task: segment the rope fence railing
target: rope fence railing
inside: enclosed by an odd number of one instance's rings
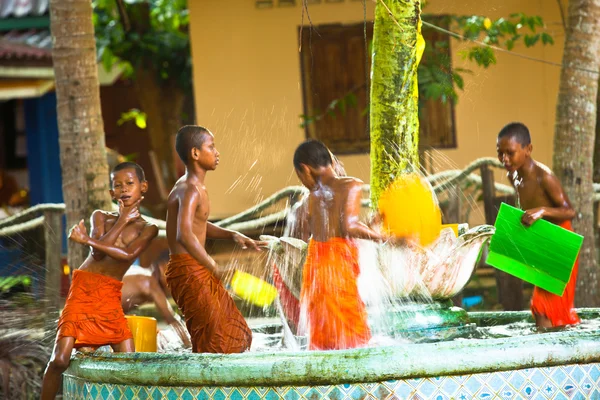
[[[215,222],[217,226],[242,231],[251,231],[263,227],[282,222],[286,219],[292,204],[300,199],[308,193],[307,189],[301,186],[291,186],[280,190],[254,206],[237,214]],[[484,157],[474,161],[461,170],[446,170],[430,175],[426,178],[432,186],[435,193],[439,195],[462,184],[469,183],[482,187],[483,183],[481,176],[473,171],[486,167],[502,168],[503,166],[496,158]],[[39,215],[48,212],[57,212],[64,213],[65,205],[59,202],[58,204],[39,204],[0,221],[0,237],[15,234],[19,232],[33,229],[40,226],[44,223],[44,215]],[[511,186],[494,181],[494,188],[496,192],[506,195],[514,195],[515,191]],[[147,221],[156,225],[160,231],[159,236],[165,237],[166,221],[144,216]],[[278,204],[283,200],[288,201],[282,210],[277,211],[261,216],[262,212]],[[600,183],[594,183],[594,201],[600,201]],[[367,197],[370,190],[370,185],[365,184],[362,189]],[[370,200],[366,198],[360,203],[364,207],[370,207]],[[118,206],[114,205],[113,210],[117,210]]]

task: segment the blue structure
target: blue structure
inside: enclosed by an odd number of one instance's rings
[[[25,110],[27,146],[30,192],[30,202],[32,206],[41,203],[63,203],[61,169],[60,165],[57,117],[55,92],[50,92],[40,97],[25,100]]]

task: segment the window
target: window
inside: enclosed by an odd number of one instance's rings
[[[27,165],[27,151],[25,127],[25,114],[24,101],[20,99],[0,102],[0,168],[15,169],[24,169]]]
[[[299,29],[302,47],[300,57],[304,104],[304,124],[307,137],[322,140],[335,154],[365,153],[369,151],[369,140],[367,106],[367,98],[370,88],[369,76],[370,72],[370,55],[367,61],[368,48],[373,36],[373,25],[370,21],[367,25],[367,36],[365,40],[363,23],[348,25],[322,25],[311,28],[306,26]],[[454,120],[454,104],[450,101],[427,100],[421,101],[420,118],[420,147],[424,149],[429,147],[444,148],[456,147]],[[445,56],[450,57],[449,39],[446,35],[424,27],[423,31],[427,44],[436,44],[436,57]],[[422,62],[427,62],[425,55]]]

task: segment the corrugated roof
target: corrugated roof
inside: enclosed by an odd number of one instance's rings
[[[49,30],[36,30],[18,31],[14,30],[0,35],[0,63],[5,64],[21,63],[31,61],[35,62],[35,64],[42,63],[42,64],[51,63],[52,59],[52,38]]]
[[[49,0],[0,0],[0,18],[19,18],[29,16],[39,16],[45,14],[48,10]]]

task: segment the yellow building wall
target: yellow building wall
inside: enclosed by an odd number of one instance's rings
[[[285,186],[299,184],[292,168],[292,158],[295,147],[305,139],[305,132],[299,125],[303,110],[298,35],[303,16],[301,6],[256,9],[254,0],[202,0],[189,2],[194,74],[194,89],[198,124],[206,126],[215,134],[222,161],[217,170],[208,175],[207,184],[211,198],[211,218],[220,218],[234,214],[251,206]],[[498,64],[487,69],[479,68],[473,63],[462,59],[460,52],[461,43],[452,41],[453,66],[472,69],[474,73],[465,77],[465,90],[461,93],[456,109],[457,149],[432,152],[432,166],[435,171],[453,168],[462,168],[476,158],[495,155],[495,136],[507,122],[521,121],[529,127],[533,138],[535,159],[551,165],[556,100],[558,91],[560,68],[498,52]],[[557,2],[553,0],[465,0],[459,1],[429,0],[424,13],[473,15],[478,14],[496,18],[516,12],[542,16],[556,42],[554,46],[538,46],[528,49],[519,44],[513,51],[535,58],[561,63],[564,36]],[[308,9],[313,25],[329,23],[355,23],[363,21],[363,1],[345,0],[339,3],[325,3],[309,4]],[[349,174],[369,182],[370,164],[367,154],[340,157]],[[367,1],[367,18],[372,20],[375,2]],[[471,214],[476,222],[482,222],[482,211],[478,208]],[[304,25],[308,24],[308,14],[304,12]],[[500,172],[495,179],[503,180]]]

